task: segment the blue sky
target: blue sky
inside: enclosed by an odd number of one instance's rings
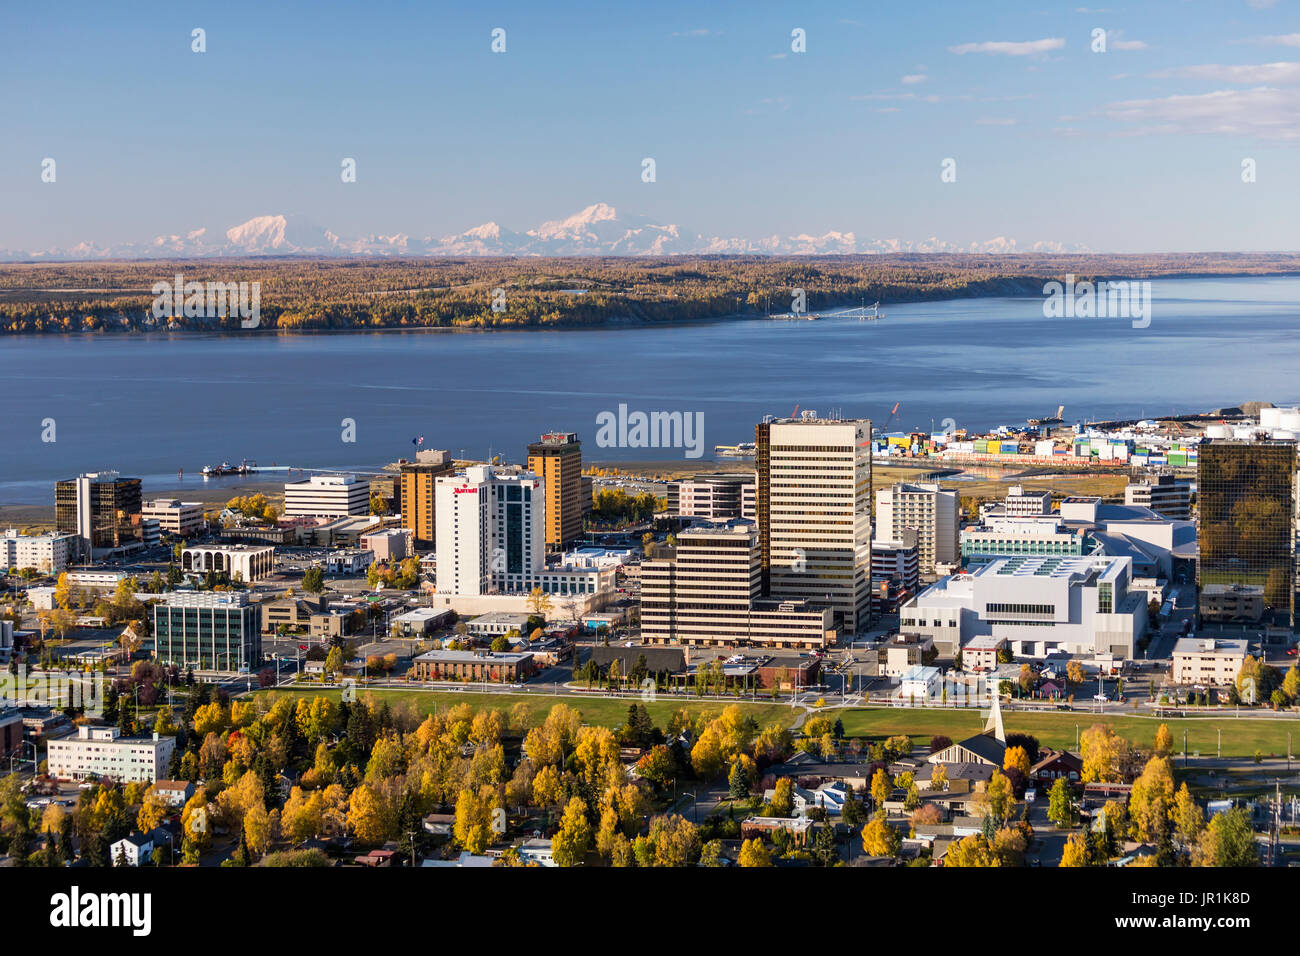
[[[10,5],[0,43],[0,248],[31,250],[91,241],[104,245],[203,228],[219,231],[258,215],[288,213],[342,234],[450,235],[491,219],[521,231],[597,202],[711,235],[748,237],[852,230],[859,237],[972,243],[1000,236],[1117,251],[1296,249],[1300,206],[1300,2],[1235,0],[1131,3],[1092,10],[1039,3],[534,3],[53,3]],[[341,158],[357,159],[358,182],[340,183]],[[57,160],[57,183],[39,182],[43,157]],[[1090,52],[1092,29],[1107,29],[1107,53]],[[507,53],[492,54],[490,31],[506,29]],[[190,52],[192,28],[206,30],[207,53]],[[957,182],[940,182],[940,163],[957,159]],[[657,162],[657,182],[640,182],[641,159]],[[791,52],[793,28],[806,30],[807,52]],[[1241,162],[1256,161],[1257,182],[1241,182]]]

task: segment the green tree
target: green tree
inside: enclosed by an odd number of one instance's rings
[[[304,591],[317,595],[322,593],[325,589],[324,575],[322,569],[314,565],[307,569],[304,573],[301,585]]]
[[[1057,777],[1049,793],[1049,803],[1048,816],[1058,829],[1067,829],[1075,823],[1075,812],[1068,783],[1064,777]]]
[[[1203,832],[1192,855],[1192,866],[1232,867],[1256,867],[1260,864],[1258,847],[1248,813],[1243,808],[1233,808],[1227,811],[1216,814]]]

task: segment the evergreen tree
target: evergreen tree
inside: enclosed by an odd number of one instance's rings
[[[740,759],[735,759],[732,764],[728,779],[729,789],[729,797],[733,799],[745,799],[750,795],[748,778]]]
[[[87,862],[91,867],[102,868],[110,865],[109,851],[111,846],[101,833],[96,833],[91,837],[86,853]]]
[[[62,862],[62,853],[59,847],[58,833],[50,832],[47,837],[44,849],[43,858],[43,866],[50,868],[56,868],[61,866]]]
[[[73,839],[73,820],[71,814],[65,814],[61,822],[59,837],[59,844],[62,861],[70,864],[75,858]]]
[[[819,828],[811,849],[811,855],[815,865],[825,867],[834,866],[840,858],[835,836],[835,825],[829,822],[822,824]]]
[[[8,852],[13,862],[13,867],[25,867],[29,865],[28,859],[30,852],[30,831],[23,827],[16,830],[12,835],[9,843]]]

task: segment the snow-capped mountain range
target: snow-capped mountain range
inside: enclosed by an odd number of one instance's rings
[[[148,242],[104,246],[84,241],[70,247],[33,251],[0,250],[0,260],[15,261],[228,257],[272,255],[473,257],[478,256],[562,256],[603,255],[652,256],[698,254],[818,255],[833,254],[933,253],[1088,253],[1088,247],[1041,241],[1022,247],[1013,239],[999,237],[963,246],[938,239],[860,239],[852,232],[829,232],[819,236],[804,234],[751,239],[708,236],[673,225],[658,225],[645,216],[620,217],[612,206],[598,202],[567,218],[544,222],[524,232],[515,232],[491,221],[452,236],[420,238],[402,234],[346,238],[293,216],[269,215],[254,218],[216,234],[203,227],[184,234],[161,235]]]

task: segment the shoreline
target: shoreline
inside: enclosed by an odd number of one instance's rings
[[[9,333],[0,331],[0,340],[25,338],[137,336],[142,338],[184,336],[301,336],[404,333],[480,333],[558,331],[606,331],[626,328],[683,327],[751,320],[792,321],[788,315],[744,311],[693,317],[651,319],[632,314],[611,315],[596,321],[560,321],[540,323],[481,324],[471,320],[463,324],[350,326],[341,328],[302,326],[284,328],[266,323],[254,329],[211,327],[142,328],[132,324],[122,325],[123,313],[113,314],[119,323],[95,329],[26,330]],[[961,290],[916,288],[913,293],[878,296],[881,306],[909,305],[981,299],[1031,299],[1041,297],[1043,283],[1060,280],[1050,275],[1018,275],[1010,273],[971,279]],[[1125,276],[1130,280],[1175,281],[1300,278],[1300,268],[1218,272],[1202,270],[1162,272],[1149,267]],[[0,287],[0,304],[27,296],[40,299],[48,290]],[[859,305],[860,295],[828,301],[808,310],[813,313]],[[1078,281],[1114,280],[1119,275],[1111,270],[1073,273]],[[0,263],[0,280],[5,266],[34,265],[93,267],[99,263],[72,262],[68,263]],[[871,255],[847,257],[797,257],[795,261],[811,263],[848,258],[877,262]],[[150,260],[115,260],[109,264],[142,266]],[[1011,253],[1007,256],[1042,256],[1036,253]],[[681,257],[682,264],[693,261],[693,257]],[[1100,257],[1109,262],[1122,256]],[[911,254],[917,257],[950,254]],[[197,260],[204,265],[217,260]],[[1239,255],[1288,255],[1263,253]],[[1143,254],[1129,254],[1134,258],[1142,258]]]

